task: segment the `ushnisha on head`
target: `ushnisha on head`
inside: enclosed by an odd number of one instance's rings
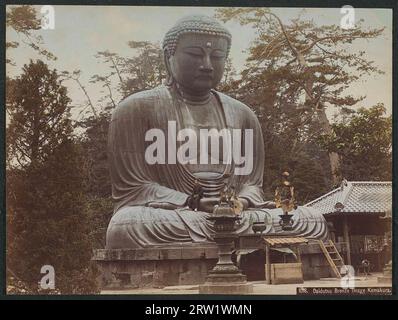
[[[190,96],[206,96],[221,80],[225,65],[225,61],[228,55],[231,45],[231,34],[218,22],[214,19],[210,17],[199,15],[185,17],[179,20],[166,34],[163,43],[163,47],[166,66],[168,73],[168,85],[176,84],[179,90]]]

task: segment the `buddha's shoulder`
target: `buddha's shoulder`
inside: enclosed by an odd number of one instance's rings
[[[254,116],[255,118],[255,115],[253,111],[249,106],[238,100],[232,97],[217,91],[217,93],[219,96],[224,106],[229,109],[228,111],[239,113],[246,115],[250,117]]]
[[[156,87],[156,88],[135,93],[123,99],[114,110],[114,115],[118,115],[122,114],[140,112],[151,112],[156,104],[160,98],[159,92],[164,91],[163,87]]]

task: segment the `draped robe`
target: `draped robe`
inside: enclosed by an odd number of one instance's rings
[[[181,99],[171,87],[160,86],[154,89],[134,94],[122,101],[113,112],[109,130],[108,143],[108,154],[112,186],[112,195],[115,202],[114,214],[107,229],[107,248],[139,248],[148,246],[211,241],[214,233],[212,224],[207,218],[209,213],[198,211],[193,211],[186,207],[186,202],[197,179],[204,190],[204,197],[218,197],[228,176],[228,182],[233,185],[238,196],[247,200],[250,208],[242,213],[242,219],[237,230],[238,234],[252,232],[250,225],[252,221],[267,220],[269,225],[265,233],[282,233],[278,215],[283,213],[280,209],[264,209],[268,203],[264,201],[262,188],[264,164],[264,145],[260,124],[254,113],[244,104],[228,96],[216,91],[212,91],[218,105],[217,115],[220,119],[219,124],[227,129],[241,129],[243,135],[245,129],[253,129],[253,143],[248,146],[253,153],[253,167],[250,174],[242,175],[235,174],[236,164],[226,165],[222,173],[216,173],[209,177],[201,177],[198,172],[192,173],[192,165],[183,165],[177,161],[173,164],[167,163],[168,153],[177,151],[168,145],[177,139],[169,131],[169,121],[175,121],[175,132],[185,128]],[[294,214],[294,230],[287,233],[316,238],[324,238],[328,236],[325,219],[305,207],[299,207]],[[165,154],[161,155],[167,160],[165,164],[149,164],[145,159],[145,150],[152,142],[144,141],[147,131],[156,128],[165,133],[166,141]],[[160,202],[172,204],[179,208],[172,210],[148,207],[151,202]],[[246,141],[242,138],[241,143],[244,151]]]

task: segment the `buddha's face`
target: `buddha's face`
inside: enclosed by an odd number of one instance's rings
[[[214,36],[203,34],[184,34],[179,39],[176,49],[175,54],[169,58],[169,65],[171,73],[178,84],[184,89],[192,93],[202,93],[208,91],[212,88],[216,87],[221,80],[224,71],[225,63],[228,47],[228,43],[226,39],[218,36]]]

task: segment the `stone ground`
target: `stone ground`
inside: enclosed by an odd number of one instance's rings
[[[331,278],[322,278],[324,279],[306,281],[302,284],[286,284],[270,285],[265,283],[265,281],[252,281],[253,287],[253,294],[258,295],[296,295],[296,287],[341,287],[339,279]],[[194,295],[199,293],[199,285],[185,285],[183,286],[172,286],[161,288],[123,289],[125,290],[103,290],[100,294],[149,294],[170,295],[174,294],[185,295]],[[375,273],[371,275],[355,277],[355,288],[366,287],[391,287],[391,284],[378,283],[377,278],[383,274],[380,273]]]

